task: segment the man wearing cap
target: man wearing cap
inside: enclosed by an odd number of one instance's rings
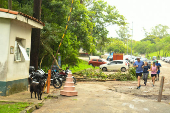
[[[144,63],[143,61],[140,61],[140,58],[137,58],[137,60],[134,64],[133,67],[136,67],[136,75],[138,80],[138,84],[137,89],[140,89],[141,85],[140,84],[140,79],[142,75],[143,71],[142,65],[143,67]]]
[[[156,80],[160,81],[159,80],[159,77],[161,64],[159,63],[157,62],[159,61],[156,61],[156,65],[158,68]]]

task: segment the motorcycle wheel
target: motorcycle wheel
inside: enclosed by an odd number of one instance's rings
[[[62,85],[62,83],[60,79],[58,77],[57,79],[53,79],[53,86],[57,89],[61,87]]]
[[[76,79],[73,75],[73,81],[75,85],[76,83]]]

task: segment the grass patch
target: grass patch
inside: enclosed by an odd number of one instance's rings
[[[43,105],[43,103],[38,103],[38,106],[42,107]]]
[[[150,59],[151,56],[151,60],[153,56],[157,56],[158,61],[160,58],[158,58],[159,52],[158,50],[157,52],[149,53],[148,56],[150,56],[146,58]],[[163,50],[160,51],[160,56],[163,56]]]
[[[90,69],[88,68],[94,69],[94,67],[90,65],[89,66],[87,61],[80,60],[79,64],[77,66],[71,67],[70,68],[70,69],[72,72],[73,73],[87,69]],[[68,68],[68,65],[62,65],[62,69],[64,69],[65,70],[67,66]],[[99,67],[95,67],[95,69],[99,69]]]
[[[26,108],[33,104],[34,103],[20,102],[12,102],[4,101],[0,101],[0,113],[19,113],[20,112]]]

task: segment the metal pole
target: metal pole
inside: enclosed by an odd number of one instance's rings
[[[127,56],[128,54],[128,36],[127,38]]]
[[[132,23],[132,33],[131,46],[131,58],[132,56],[132,45],[133,33],[133,21]]]

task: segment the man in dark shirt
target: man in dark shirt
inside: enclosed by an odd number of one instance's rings
[[[161,64],[159,63],[157,62],[159,61],[156,61],[156,66],[158,67],[157,76],[156,78],[158,79],[155,79],[159,81],[159,77]]]
[[[137,89],[140,89],[141,85],[140,84],[140,79],[142,75],[143,71],[142,65],[143,67],[144,63],[143,61],[140,61],[140,58],[137,58],[137,60],[134,64],[133,67],[136,67],[136,75],[138,80],[138,84]]]

